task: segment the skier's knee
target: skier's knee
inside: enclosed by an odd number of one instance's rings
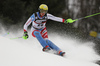
[[[40,32],[38,31],[34,31],[34,35],[36,36],[40,35]]]
[[[46,39],[46,43],[50,44],[50,40]]]

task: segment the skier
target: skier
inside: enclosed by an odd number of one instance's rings
[[[33,37],[36,37],[38,41],[39,41],[43,48],[42,50],[45,51],[51,50],[52,49],[56,51],[57,51],[57,52],[60,56],[64,56],[65,52],[61,52],[63,51],[48,39],[48,36],[45,24],[46,24],[47,20],[49,19],[60,22],[67,23],[71,23],[75,22],[71,19],[68,19],[66,20],[62,18],[58,17],[56,17],[46,12],[48,12],[48,6],[45,4],[41,4],[39,7],[39,11],[35,13],[32,14],[32,15],[27,21],[24,25],[24,33],[23,38],[26,39],[30,36],[28,36],[27,28],[32,22],[31,32]]]

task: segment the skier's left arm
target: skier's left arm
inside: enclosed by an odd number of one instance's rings
[[[72,23],[75,22],[71,19],[66,19],[66,20],[62,18],[54,16],[50,14],[47,14],[48,19],[49,19],[60,22],[67,23]]]
[[[53,20],[59,22],[63,22],[64,24],[65,19],[58,17],[51,15],[52,14],[47,14],[47,18],[51,20]]]

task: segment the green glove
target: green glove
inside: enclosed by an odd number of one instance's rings
[[[70,18],[68,19],[66,19],[64,23],[72,23],[76,20],[73,20]]]
[[[25,31],[23,37],[21,38],[26,39],[29,37],[27,31]]]

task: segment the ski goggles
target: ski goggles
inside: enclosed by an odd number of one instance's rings
[[[47,13],[47,10],[42,10],[41,8],[40,13]]]

